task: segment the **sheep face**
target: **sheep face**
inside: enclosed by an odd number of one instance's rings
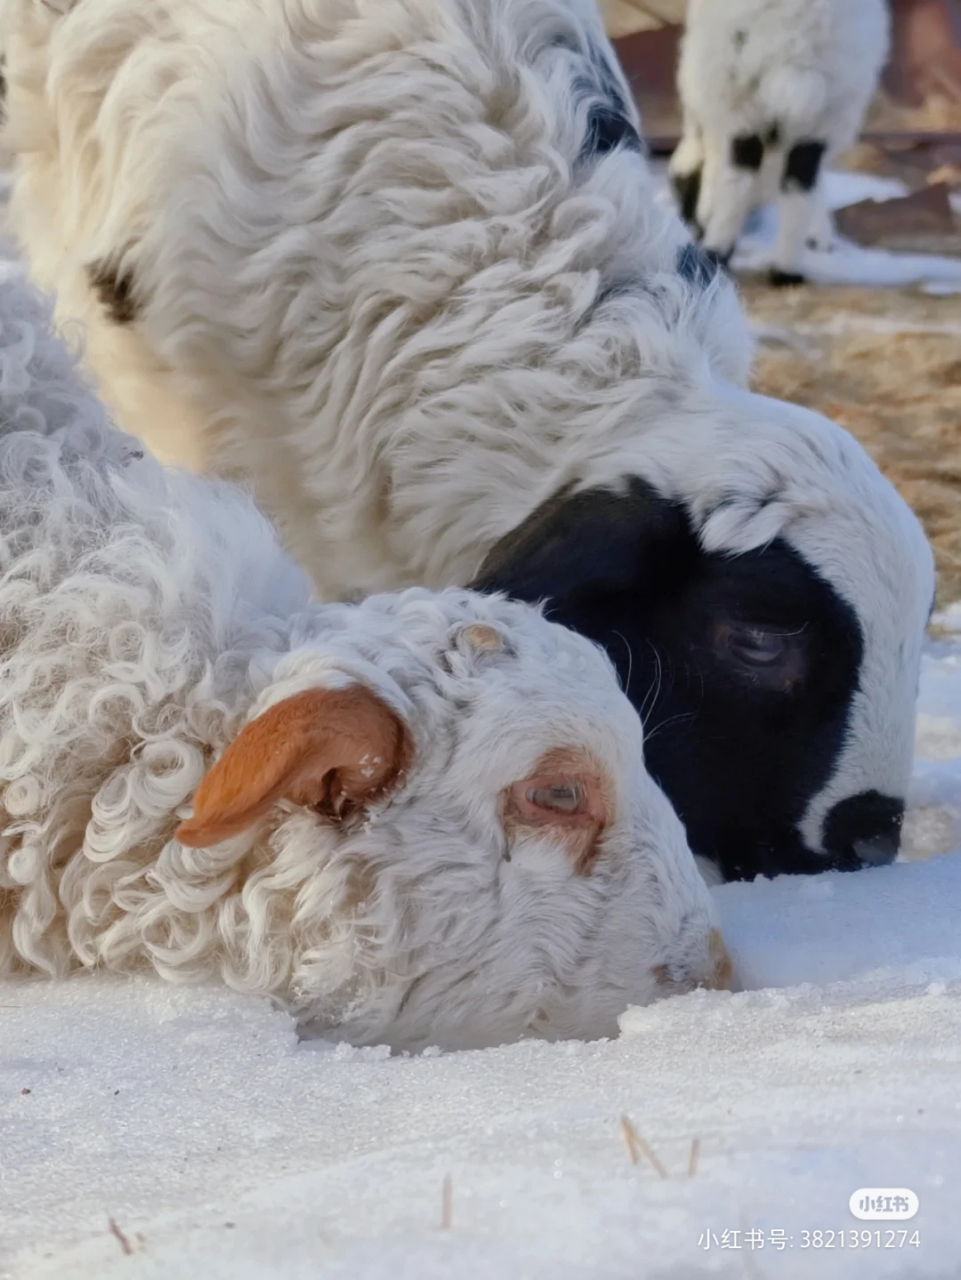
[[[712,860],[727,879],[852,868],[892,861],[897,852],[913,746],[914,708],[924,631],[935,591],[931,552],[913,515],[853,441],[814,413],[733,391],[683,430],[671,426],[645,449],[647,480],[636,473],[557,495],[494,551],[476,584],[547,602],[547,614],[604,644],[646,726],[647,766],[675,805],[695,853]],[[745,453],[743,440],[756,430],[754,454]]]
[[[376,597],[355,609],[347,642],[354,654],[383,640],[381,657],[404,650],[403,658],[370,684],[317,689],[317,672],[330,662],[330,648],[298,650],[286,659],[270,692],[271,704],[252,720],[207,777],[196,795],[195,814],[177,834],[193,847],[233,836],[278,801],[288,810],[270,832],[271,861],[242,887],[248,917],[285,914],[292,945],[284,994],[306,1026],[356,1043],[388,1042],[398,1048],[482,1046],[526,1036],[587,1037],[616,1034],[616,1017],[627,1007],[699,985],[728,986],[731,974],[708,895],[675,814],[644,768],[641,725],[601,651],[518,604],[451,591],[435,598],[417,590],[398,597]]]

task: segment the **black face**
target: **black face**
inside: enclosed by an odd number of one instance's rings
[[[871,792],[847,800],[833,810],[825,827],[826,854],[806,850],[796,828],[812,799],[825,786],[840,756],[861,664],[862,636],[855,614],[797,553],[782,541],[734,558],[702,551],[683,508],[658,496],[646,483],[631,477],[624,495],[596,490],[554,498],[491,552],[474,586],[531,601],[548,600],[547,615],[602,644],[617,667],[623,687],[645,721],[645,762],[684,822],[693,851],[715,860],[727,879],[839,869],[890,860],[896,852],[902,804]]]

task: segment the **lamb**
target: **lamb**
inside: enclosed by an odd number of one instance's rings
[[[550,616],[604,645],[647,728],[646,765],[681,816],[692,848],[728,878],[864,866],[895,858],[909,774],[921,646],[934,591],[933,560],[916,518],[858,445],[825,418],[748,392],[748,332],[732,283],[691,242],[678,216],[657,201],[629,92],[590,0],[237,0],[89,0],[55,9],[36,0],[5,0],[2,35],[9,81],[7,144],[18,156],[12,220],[39,282],[57,290],[60,318],[85,322],[89,363],[122,423],[162,455],[247,481],[326,601],[410,586],[474,586],[548,604]]]
[[[890,18],[884,0],[703,0],[690,0],[678,71],[678,85],[684,116],[683,136],[671,160],[671,176],[681,210],[706,252],[727,264],[750,211],[776,198],[780,227],[769,279],[776,286],[804,283],[802,260],[806,239],[828,248],[834,235],[820,185],[824,165],[855,142],[888,55]]]
[[[601,650],[521,604],[456,588],[435,595],[420,587],[355,604],[312,605],[308,584],[246,495],[229,484],[165,470],[111,425],[51,328],[48,309],[18,282],[0,286],[0,849],[0,975],[151,968],[175,983],[220,977],[239,990],[277,997],[311,1030],[337,1039],[402,1047],[486,1045],[519,1038],[614,1035],[623,1008],[698,985],[730,985],[730,967],[708,894],[672,809],[644,769],[641,726]]]

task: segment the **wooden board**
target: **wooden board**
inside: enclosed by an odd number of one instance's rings
[[[600,6],[607,30],[613,40],[673,24],[682,24],[685,18],[686,0],[601,0]]]

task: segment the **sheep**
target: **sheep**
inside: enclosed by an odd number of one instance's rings
[[[0,837],[0,975],[151,968],[174,983],[221,977],[234,988],[280,999],[309,1029],[337,1039],[402,1047],[485,1045],[520,1038],[614,1035],[623,1009],[699,985],[729,986],[730,967],[708,893],[672,808],[644,769],[641,726],[603,651],[521,603],[453,588],[436,595],[421,587],[352,604],[311,604],[309,585],[246,494],[227,483],[166,470],[110,425],[34,294],[18,283],[0,286]]]
[[[692,244],[677,214],[659,203],[627,86],[590,0],[233,0],[83,0],[60,15],[35,0],[6,0],[2,31],[9,81],[7,144],[17,155],[12,220],[38,281],[58,291],[60,318],[85,322],[89,364],[125,427],[182,463],[245,479],[325,601],[406,587],[472,586],[546,604],[550,616],[604,645],[647,728],[646,765],[683,820],[691,847],[728,879],[889,862],[896,854],[912,755],[915,689],[934,582],[931,552],[915,517],[851,436],[818,415],[750,393],[748,329],[732,282]]]
[[[683,111],[683,135],[669,166],[682,217],[692,226],[705,252],[727,265],[750,211],[776,198],[780,224],[769,280],[775,286],[803,284],[802,259],[806,241],[828,248],[834,235],[820,184],[825,165],[855,142],[888,55],[890,18],[884,0],[701,0],[690,0],[678,69],[678,85]]]

